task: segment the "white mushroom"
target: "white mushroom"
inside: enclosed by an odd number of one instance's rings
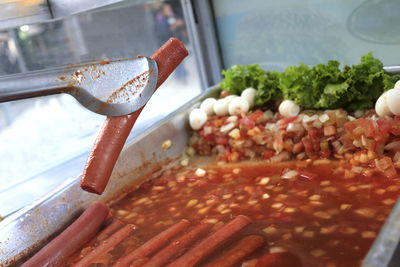
[[[207,121],[207,117],[208,119],[206,112],[202,109],[193,109],[190,114],[189,117],[189,121],[190,125],[193,130],[199,130]]]
[[[389,109],[387,101],[387,92],[384,92],[378,99],[375,105],[375,110],[378,116],[381,116],[392,115],[392,113]]]
[[[284,117],[292,117],[298,115],[300,111],[300,107],[294,101],[290,100],[285,100],[280,104],[279,109],[280,114]]]
[[[390,111],[392,113],[397,116],[400,116],[400,90],[398,89],[391,89],[386,92],[387,95],[386,100],[388,108]]]
[[[400,89],[400,80],[398,80],[395,84],[394,89]]]
[[[249,102],[249,106],[251,109],[254,105],[256,93],[257,92],[256,89],[252,88],[247,88],[242,92],[241,97],[242,97],[247,100],[248,104]]]
[[[249,109],[249,104],[247,100],[245,98],[241,97],[237,97],[230,101],[228,109],[230,115],[239,115],[243,113],[247,113]]]
[[[215,103],[217,100],[214,98],[208,98],[204,100],[203,101],[200,106],[200,109],[203,109],[207,114],[209,116],[213,115],[214,111],[213,107]]]

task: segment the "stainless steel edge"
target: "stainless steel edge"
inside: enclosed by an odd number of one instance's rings
[[[0,223],[0,266],[7,266],[11,262],[17,262],[22,259],[28,254],[35,251],[42,246],[49,238],[63,229],[87,207],[93,200],[110,201],[119,196],[139,180],[144,177],[151,178],[159,173],[151,173],[159,167],[161,162],[167,162],[172,160],[172,165],[184,153],[189,135],[187,120],[188,112],[203,98],[214,94],[212,87],[201,95],[195,98],[168,116],[151,126],[141,134],[128,141],[119,157],[106,190],[103,195],[99,196],[82,191],[79,185],[80,175],[71,178],[43,198],[8,217]],[[161,144],[168,139],[172,142],[172,147],[164,152],[161,148]]]
[[[394,65],[390,66],[384,66],[383,68],[385,71],[386,72],[390,74],[400,74],[400,65]]]
[[[400,237],[400,198],[398,200],[381,230],[378,236],[374,242],[363,262],[362,267],[381,267],[390,265],[399,243]],[[399,264],[399,262],[396,263]]]

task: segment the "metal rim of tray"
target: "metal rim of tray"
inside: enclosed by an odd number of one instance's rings
[[[7,266],[7,262],[21,259],[29,250],[30,246],[35,245],[27,242],[14,235],[24,231],[23,228],[27,226],[32,216],[44,216],[49,210],[47,206],[52,203],[59,201],[64,197],[66,192],[75,190],[79,190],[79,176],[70,179],[61,185],[56,189],[37,201],[4,219],[0,224],[0,266]],[[370,267],[393,266],[392,259],[395,254],[400,238],[400,199],[398,199],[390,214],[365,258],[362,264],[363,267]],[[57,217],[53,217],[48,223],[47,228],[51,228],[52,233],[41,228],[37,234],[44,233],[48,236],[56,232],[65,227],[71,221],[71,217],[75,217],[91,202],[95,200],[104,200],[104,196],[97,197],[92,194],[82,193],[79,197],[65,204],[64,210],[69,210],[68,218],[59,212]],[[197,106],[200,101],[211,96],[215,96],[217,85],[208,89],[204,92],[153,125],[140,134],[129,140],[124,149],[130,145],[136,144],[151,133],[163,126],[173,122],[174,118],[182,115],[186,118],[188,111]],[[25,244],[25,246],[19,247],[18,251],[9,248],[10,241],[15,241],[18,243]],[[43,244],[44,238],[42,235],[39,239]],[[37,239],[35,244],[38,244]]]

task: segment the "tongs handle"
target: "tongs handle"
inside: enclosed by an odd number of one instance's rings
[[[58,78],[65,74],[65,68],[56,68],[49,70],[45,70],[9,75],[0,78],[0,102],[3,102],[27,98],[47,95],[66,92],[69,90],[67,81],[62,79]]]

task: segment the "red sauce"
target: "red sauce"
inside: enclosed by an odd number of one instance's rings
[[[299,258],[303,266],[349,266],[360,265],[387,217],[400,193],[400,178],[389,179],[378,174],[371,177],[357,175],[352,178],[346,178],[338,170],[338,163],[316,164],[306,167],[305,162],[272,164],[243,162],[236,164],[215,165],[204,167],[205,175],[200,172],[196,175],[196,168],[182,168],[167,171],[159,178],[145,183],[139,188],[111,207],[112,213],[119,219],[127,223],[135,224],[137,228],[131,235],[103,257],[100,262],[110,264],[139,246],[154,236],[182,219],[187,219],[194,225],[203,222],[214,224],[213,231],[240,214],[248,216],[253,222],[231,241],[212,254],[204,264],[226,251],[237,241],[250,234],[262,235],[266,242],[262,247],[246,258],[248,260],[259,257],[271,250],[279,249],[289,252]],[[298,174],[294,179],[283,179],[282,174],[294,169]],[[77,252],[68,263],[76,262],[81,252]]]
[[[106,102],[109,103],[116,103],[126,101],[124,102],[129,102],[133,96],[135,96],[137,92],[143,89],[146,85],[150,76],[153,72],[153,69],[149,69],[149,70],[142,73],[138,75],[124,84],[122,87],[114,91],[109,97]]]

